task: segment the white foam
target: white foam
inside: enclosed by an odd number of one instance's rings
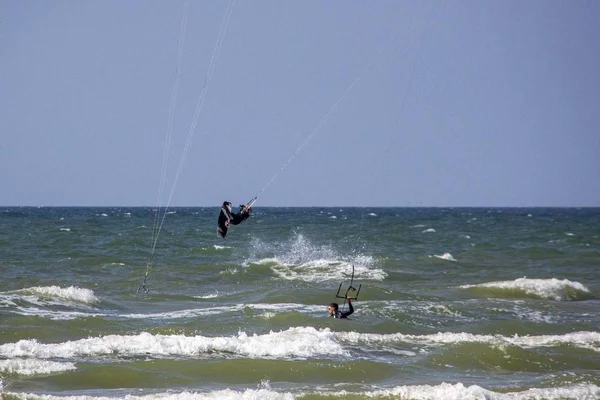
[[[463,285],[459,288],[495,288],[507,290],[519,290],[525,293],[547,299],[560,300],[567,300],[571,298],[569,291],[577,291],[585,293],[589,293],[589,289],[579,282],[570,281],[566,279],[560,280],[555,278],[547,279],[530,279],[525,277],[516,279],[513,281],[501,281],[491,282],[473,285]]]
[[[347,332],[338,332],[334,336],[343,341],[356,344],[361,343],[396,343],[400,342],[409,343],[413,343],[436,346],[449,344],[466,343],[486,343],[493,346],[513,345],[526,348],[529,347],[549,347],[567,344],[600,352],[600,332],[578,332],[561,335],[515,336],[509,337],[498,335],[484,335],[461,332],[457,333],[448,332],[425,335],[414,335],[397,333],[393,334],[382,334]]]
[[[34,339],[0,345],[0,355],[4,357],[32,357],[44,359],[57,358],[112,356],[120,357],[143,356],[196,356],[209,353],[220,352],[250,357],[303,358],[328,355],[344,355],[348,354],[334,338],[334,334],[327,329],[317,330],[312,327],[296,327],[282,331],[259,335],[249,335],[241,331],[237,336],[215,337],[172,335],[153,335],[149,333],[141,333],[137,335],[110,335],[57,343],[43,344]]]
[[[94,313],[75,311],[61,311],[49,310],[36,307],[16,307],[10,311],[20,315],[34,316],[46,318],[53,320],[71,320],[79,318],[99,317],[103,317],[109,314],[98,313]]]
[[[453,257],[450,253],[446,252],[442,255],[433,255],[436,257],[440,259],[451,261],[452,261],[456,262],[457,260],[453,258]]]
[[[436,232],[435,229],[431,228],[429,228],[424,230],[423,229],[422,233],[434,233]]]
[[[290,400],[307,396],[314,397],[345,397],[392,398],[416,400],[505,400],[532,400],[595,399],[600,396],[600,388],[593,384],[581,384],[559,387],[534,388],[518,392],[495,392],[476,385],[466,386],[462,383],[443,383],[436,385],[410,385],[356,392],[343,390],[334,392],[324,390],[296,393],[273,391],[268,384],[262,383],[255,389],[236,390],[225,389],[208,392],[170,392],[144,395],[142,396],[126,395],[122,397],[78,396],[59,396],[43,394],[17,393],[5,393],[12,397],[22,400],[163,400],[211,400],[215,399],[234,400],[254,400],[258,399],[275,400]]]
[[[60,396],[41,394],[19,393],[6,393],[22,400],[117,400],[121,399],[126,400],[212,400],[216,399],[223,400],[255,400],[259,399],[272,400],[293,400],[295,396],[290,393],[279,393],[269,389],[259,388],[257,389],[247,389],[242,391],[238,391],[230,389],[225,389],[208,392],[187,392],[173,393],[173,392],[153,394],[142,396],[127,395],[122,397],[105,397],[87,396],[83,395],[79,396]]]
[[[204,308],[180,310],[146,314],[130,314],[118,315],[122,318],[135,319],[178,319],[193,318],[199,316],[215,315],[224,314],[238,313],[247,308],[252,309],[266,311],[278,311],[282,312],[293,311],[297,311],[307,313],[311,313],[323,311],[323,306],[315,306],[290,303],[260,304],[239,304],[231,306],[223,306]],[[193,296],[197,298],[200,296]]]
[[[192,296],[195,298],[204,299],[208,299],[217,298],[218,296],[218,290],[217,292],[210,294],[199,296]]]
[[[377,215],[378,214],[372,212],[367,214],[369,216],[376,217]]]
[[[229,246],[217,245],[213,245],[214,249],[218,250],[222,250],[227,248],[231,248]]]
[[[32,375],[43,374],[67,371],[76,369],[74,363],[66,362],[59,362],[34,359],[11,359],[7,360],[0,360],[0,372],[24,375]]]
[[[452,384],[448,383],[442,383],[438,385],[424,385],[400,386],[389,389],[382,389],[360,393],[355,393],[344,391],[333,393],[326,393],[330,396],[340,396],[358,395],[370,397],[396,398],[400,399],[423,400],[436,400],[440,399],[449,400],[460,400],[464,399],[475,400],[529,400],[542,399],[546,400],[579,399],[589,399],[596,398],[600,393],[600,388],[593,384],[588,384],[554,388],[536,388],[518,392],[500,393],[489,390],[476,385],[466,386],[461,383]]]
[[[123,318],[134,319],[178,319],[191,318],[199,316],[203,316],[223,314],[230,312],[238,312],[242,309],[242,305],[236,305],[234,306],[224,306],[193,309],[188,309],[172,311],[167,311],[158,313],[142,314],[124,314],[119,316]]]
[[[47,286],[45,287],[34,287],[22,289],[14,292],[17,293],[24,293],[53,298],[58,298],[84,304],[92,304],[100,302],[100,299],[96,296],[92,290],[73,286],[62,288],[58,286]]]

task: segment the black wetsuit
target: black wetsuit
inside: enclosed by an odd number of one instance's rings
[[[232,219],[231,217],[230,223],[234,225],[238,225],[239,224],[245,220],[250,217],[250,211],[245,208],[246,207],[242,205],[240,206],[240,210],[237,214],[232,214]]]
[[[334,318],[341,319],[346,318],[350,315],[353,314],[354,310],[353,306],[351,302],[348,302],[348,304],[349,310],[344,312],[340,311],[337,311],[334,316],[336,317]]]
[[[250,216],[250,210],[245,208],[245,206],[240,206],[240,211],[237,213],[233,213],[231,207],[231,203],[227,202],[224,202],[221,208],[218,219],[217,235],[224,239],[227,233],[229,224],[237,225],[239,224]]]

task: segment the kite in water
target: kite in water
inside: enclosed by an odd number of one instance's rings
[[[219,214],[218,221],[217,233],[220,238],[225,238],[230,224],[237,225],[249,218],[252,209],[252,205],[256,199],[254,199],[248,203],[244,205],[240,205],[240,209],[238,213],[234,213],[231,208],[232,203],[228,201],[225,201],[222,206]]]

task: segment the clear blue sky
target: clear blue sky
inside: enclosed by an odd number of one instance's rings
[[[184,2],[155,0],[59,1],[1,0],[0,11],[0,205],[49,206],[119,206],[156,205],[160,185],[173,81],[180,74],[165,187],[160,193],[165,204],[176,181],[170,206],[216,206],[226,199],[237,203],[249,200],[277,176],[260,195],[258,206],[600,206],[600,2],[596,1],[308,1],[236,1],[200,116],[178,180],[175,176],[228,3],[224,1],[192,1],[189,5],[185,45],[179,70],[176,66]],[[358,78],[357,82],[321,127],[326,115]],[[296,157],[292,155],[310,137]]]

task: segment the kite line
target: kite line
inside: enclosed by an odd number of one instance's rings
[[[189,0],[186,0],[180,29],[179,42],[176,64],[176,74],[171,95],[168,124],[166,132],[165,149],[163,156],[161,179],[157,196],[157,209],[154,222],[152,243],[143,279],[136,292],[137,295],[143,288],[144,293],[148,293],[147,279],[154,259],[156,246],[174,193],[179,176],[182,170],[199,120],[209,84],[214,73],[225,36],[228,29],[235,4],[235,0],[230,0],[222,20],[219,32],[212,54],[207,72],[198,98],[194,116],[186,140],[175,175],[174,181],[165,206],[162,212],[160,206],[166,179],[167,164],[172,134],[172,129],[176,106],[180,74],[180,67],[182,59],[189,8]]]

